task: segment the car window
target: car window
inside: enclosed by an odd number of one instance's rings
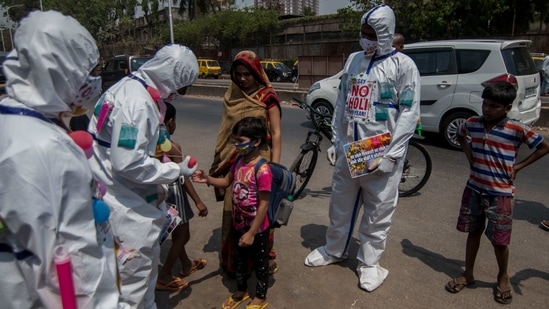
[[[404,52],[413,59],[417,66],[421,76],[445,75],[452,74],[456,74],[453,49],[449,48],[441,48],[439,49],[431,49],[409,50],[405,50]]]
[[[207,65],[210,67],[219,67],[219,63],[216,61],[207,61]]]
[[[282,63],[276,63],[275,66],[276,69],[278,69],[282,71],[288,71],[290,70],[288,66],[286,64]]]
[[[128,68],[127,61],[125,60],[121,60],[117,61],[118,65],[117,70],[124,70]]]
[[[111,61],[108,61],[106,65],[105,66],[104,71],[106,72],[110,72],[115,71],[116,67],[117,61],[113,61],[115,60]]]
[[[458,68],[458,73],[460,74],[471,73],[476,71],[483,65],[487,58],[490,53],[490,50],[475,50],[458,49],[456,52],[456,56]]]
[[[516,48],[510,48],[502,50],[502,55],[508,72],[516,76],[530,75],[538,73],[534,63],[527,49],[522,47],[518,47]]]
[[[132,72],[136,71],[146,62],[151,58],[147,57],[140,57],[138,58],[132,58],[131,63],[131,70]]]

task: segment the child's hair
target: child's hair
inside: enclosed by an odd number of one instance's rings
[[[232,133],[233,136],[241,136],[250,138],[252,140],[260,140],[260,145],[266,144],[267,140],[267,127],[265,122],[262,118],[250,117],[245,117],[239,121],[233,126]]]
[[[492,100],[497,103],[502,104],[506,106],[513,103],[513,102],[516,97],[516,88],[510,83],[506,81],[497,81],[487,85],[483,91],[482,96],[483,99],[488,99]]]
[[[168,122],[170,120],[175,118],[176,114],[176,110],[174,106],[170,103],[169,102],[165,102],[166,106],[166,110],[164,119],[164,123]]]

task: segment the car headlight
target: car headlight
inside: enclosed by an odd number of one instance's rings
[[[288,74],[285,72],[283,72],[283,77],[288,77]]]
[[[313,83],[315,84],[311,85],[308,91],[308,95],[309,94],[316,90],[320,89],[320,84],[318,83]]]

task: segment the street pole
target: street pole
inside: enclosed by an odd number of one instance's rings
[[[172,0],[168,0],[168,6],[169,10],[168,14],[169,20],[170,38],[171,45],[172,44],[174,44],[173,24],[172,17]]]
[[[43,9],[42,0],[40,0],[40,10],[43,11]]]

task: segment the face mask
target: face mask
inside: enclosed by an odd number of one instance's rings
[[[252,140],[251,140],[248,142],[239,144],[235,144],[236,150],[239,156],[244,156],[252,152],[256,149],[256,146],[254,145]]]
[[[175,99],[179,97],[179,93],[177,92],[173,92],[171,93],[170,93],[168,97],[165,99],[166,101],[171,102],[175,100]]]
[[[378,43],[377,41],[373,41],[365,38],[361,38],[360,41],[359,40],[361,46],[365,52],[366,56],[369,57],[373,56],[378,47]]]
[[[101,76],[88,76],[85,82],[81,87],[78,92],[78,93],[72,103],[72,105],[77,106],[84,106],[89,103],[94,102],[98,99],[101,94]]]

